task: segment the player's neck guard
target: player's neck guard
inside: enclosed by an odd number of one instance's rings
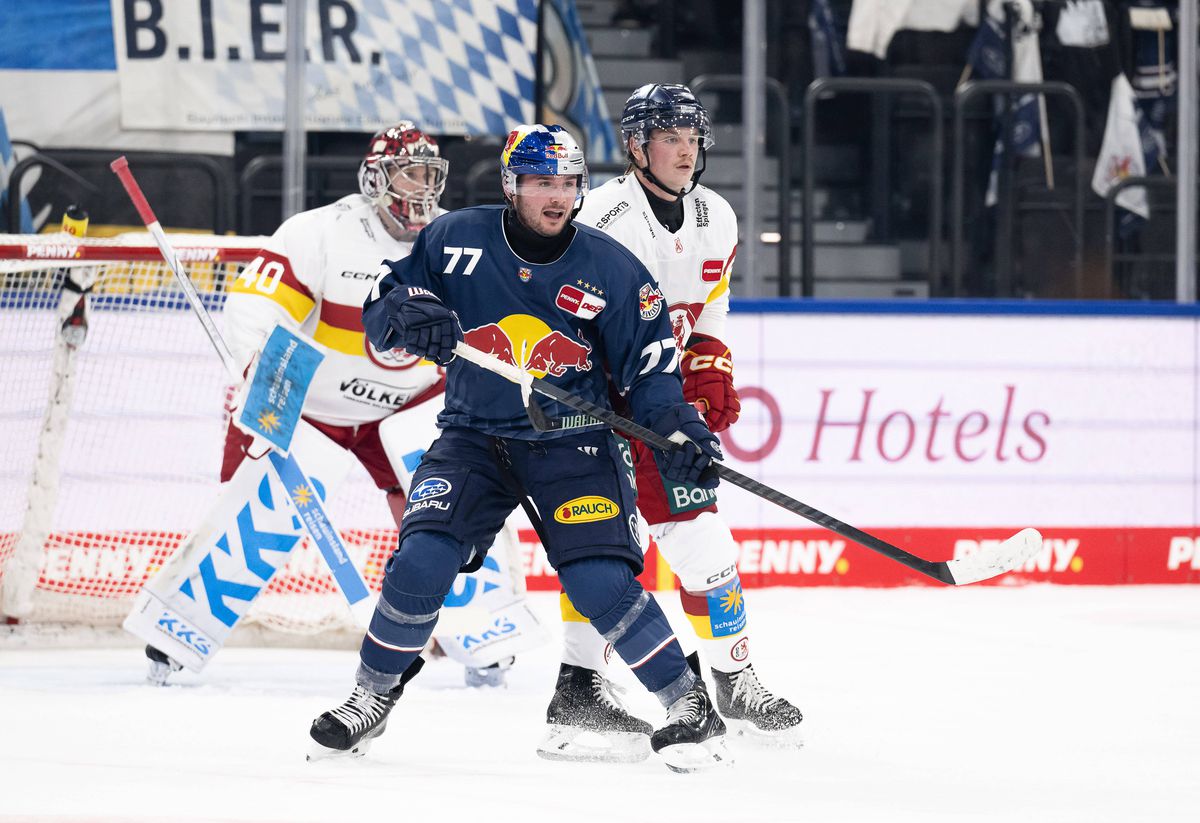
[[[563,231],[552,237],[547,237],[536,232],[525,225],[520,219],[515,209],[510,205],[503,211],[503,230],[510,249],[524,261],[541,265],[553,262],[563,255],[574,238],[577,228],[569,221]]]

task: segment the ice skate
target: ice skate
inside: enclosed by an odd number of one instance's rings
[[[149,661],[149,668],[147,674],[147,683],[156,686],[165,686],[170,675],[181,670],[183,666],[155,647],[148,644],[145,648],[145,654]]]
[[[466,667],[464,676],[465,684],[471,688],[477,688],[490,687],[494,688],[504,686],[508,669],[512,667],[516,658],[511,656],[485,667],[476,668]]]
[[[733,674],[712,670],[716,693],[717,709],[726,721],[731,731],[755,742],[785,747],[798,747],[803,745],[799,727],[803,717],[799,709],[783,698],[776,696],[760,683],[752,665]]]
[[[555,693],[547,709],[548,734],[538,748],[538,755],[544,759],[584,762],[640,762],[650,756],[649,739],[652,728],[649,724],[629,714],[621,704],[616,693],[619,688],[610,682],[597,671],[564,663],[560,668]]]
[[[402,694],[405,686],[420,670],[425,662],[419,656],[404,673],[400,685],[383,695],[356,685],[350,696],[338,707],[322,713],[313,723],[309,734],[315,743],[306,759],[312,761],[335,757],[360,757],[368,751],[372,741],[384,732],[390,712]]]
[[[698,663],[694,654],[687,660],[697,674],[697,678],[691,689],[669,707],[666,724],[651,735],[651,748],[660,755],[670,770],[681,773],[688,773],[731,764],[732,758],[725,746],[726,726],[714,708],[703,681],[698,677]]]

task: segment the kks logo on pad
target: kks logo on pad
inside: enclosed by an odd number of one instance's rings
[[[505,317],[495,323],[491,323],[465,331],[464,340],[469,345],[494,356],[506,363],[520,367],[537,377],[542,378],[548,374],[559,378],[572,368],[580,372],[592,369],[590,358],[591,346],[581,337],[575,340],[558,330],[552,330],[544,321],[527,314],[514,314]]]

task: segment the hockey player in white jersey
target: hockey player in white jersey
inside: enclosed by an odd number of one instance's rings
[[[727,429],[738,417],[740,404],[733,380],[732,356],[724,342],[731,272],[738,238],[737,218],[725,199],[698,183],[712,139],[708,113],[685,85],[649,84],[636,89],[625,104],[620,125],[630,164],[626,173],[591,191],[577,219],[614,237],[645,264],[660,285],[680,352],[685,398],[697,406],[713,433]],[[728,526],[716,512],[716,491],[674,483],[661,477],[649,448],[634,440],[639,507],[662,554],[681,581],[680,599],[714,675],[718,709],[732,731],[796,744],[801,711],[762,686],[751,663],[744,595],[737,572],[737,548]],[[580,745],[579,729],[606,732],[617,739],[633,728],[614,700],[605,676],[609,649],[563,594],[561,600],[566,637],[557,689],[546,714],[550,730],[538,753],[554,759],[606,759],[606,749]]]
[[[303,411],[304,420],[358,460],[385,496],[398,529],[405,506],[406,484],[415,468],[398,465],[405,455],[418,455],[435,437],[434,416],[442,408],[445,377],[443,368],[398,349],[381,353],[364,336],[361,306],[379,274],[382,261],[406,258],[419,231],[441,213],[438,201],[447,181],[448,163],[440,155],[436,142],[407,120],[376,133],[359,168],[360,193],[348,195],[332,204],[297,214],[283,223],[229,288],[224,313],[225,337],[239,366],[248,367],[277,321],[294,328],[318,344],[325,355],[308,388]],[[227,483],[247,457],[253,439],[230,422],[221,467],[221,483]],[[498,540],[510,540],[495,557],[508,560],[510,568],[496,570],[511,579],[518,595],[524,591],[524,575],[511,566],[519,563],[515,529],[508,528]],[[467,666],[468,685],[499,685],[511,658],[479,669]],[[152,665],[152,678],[162,679],[179,665],[151,645],[145,649]],[[497,588],[489,582],[479,590]]]

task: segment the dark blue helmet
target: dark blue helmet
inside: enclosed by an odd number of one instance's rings
[[[630,164],[645,178],[665,190],[669,189],[651,171],[648,159],[644,167],[639,167],[630,147],[630,137],[638,148],[645,150],[654,129],[695,128],[699,149],[697,161],[690,187],[675,193],[680,196],[686,195],[695,188],[706,166],[705,151],[713,145],[710,120],[705,108],[684,84],[647,84],[635,90],[627,100],[622,113],[621,128]]]
[[[625,103],[621,119],[621,130],[627,144],[630,137],[634,137],[638,146],[645,146],[653,128],[666,129],[681,127],[695,128],[700,139],[700,147],[705,150],[713,145],[709,116],[706,110],[686,85],[679,84],[647,84],[635,90]]]

